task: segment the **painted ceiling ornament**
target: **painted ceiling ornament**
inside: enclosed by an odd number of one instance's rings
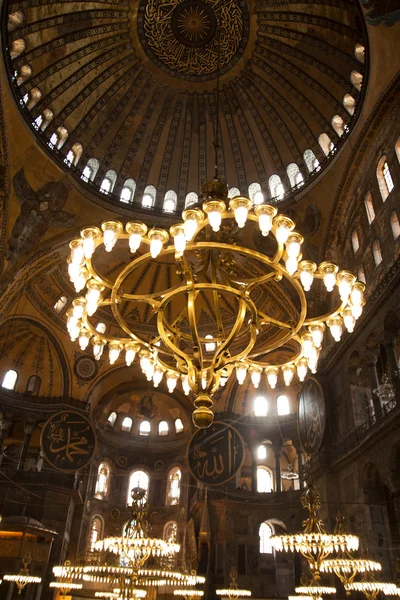
[[[138,407],[137,416],[141,416],[147,418],[145,419],[150,419],[154,418],[157,414],[157,406],[154,401],[152,394],[146,394],[139,400]]]
[[[26,179],[24,167],[15,174],[13,181],[13,185],[21,210],[15,222],[9,238],[8,251],[6,257],[11,263],[15,263],[19,257],[32,251],[50,227],[65,228],[70,228],[74,226],[76,217],[67,212],[62,210],[67,200],[68,190],[63,180],[56,182],[47,182],[39,189],[34,191]]]
[[[172,0],[168,4],[160,0],[142,0],[138,14],[138,27],[139,37],[146,53],[162,70],[166,70],[172,75],[190,80],[215,78],[218,70],[218,44],[220,39],[221,56],[220,67],[222,73],[232,67],[243,53],[248,41],[249,27],[249,17],[245,0]]]

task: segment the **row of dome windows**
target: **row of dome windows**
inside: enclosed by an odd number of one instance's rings
[[[18,372],[10,368],[4,375],[2,380],[1,387],[10,390],[14,390],[18,379]],[[41,384],[41,378],[37,375],[31,375],[28,380],[26,388],[26,393],[33,394],[38,394]]]
[[[378,162],[376,174],[382,200],[384,203],[394,188],[394,182],[386,156],[382,156]],[[372,194],[369,190],[364,200],[364,205],[368,222],[370,226],[375,219],[376,215]],[[400,237],[400,224],[397,212],[393,210],[390,216],[390,223],[393,239],[396,240]],[[372,245],[372,250],[375,266],[377,267],[382,263],[383,259],[380,242],[377,238]],[[352,230],[351,239],[352,248],[355,256],[360,248],[360,241],[357,229]],[[364,269],[361,265],[358,269],[358,279],[366,284],[366,278]],[[395,150],[398,162],[400,163],[400,138],[396,141]]]
[[[151,423],[146,420],[140,422],[138,433],[142,436],[149,436],[151,433]],[[128,432],[132,432],[133,423],[133,419],[127,416],[122,420],[121,427],[121,431]],[[158,425],[158,436],[167,436],[169,433],[169,425],[167,421],[161,420]],[[184,431],[183,421],[178,417],[174,422],[175,433],[180,433]],[[111,412],[108,418],[107,422],[114,427],[117,417],[117,412]]]

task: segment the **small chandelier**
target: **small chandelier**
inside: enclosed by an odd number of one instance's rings
[[[68,271],[77,293],[87,291],[75,299],[67,313],[67,328],[73,341],[78,339],[82,351],[91,344],[95,358],[99,361],[107,345],[110,364],[114,364],[123,352],[127,367],[137,358],[144,375],[157,387],[164,377],[171,394],[179,381],[185,394],[194,393],[193,421],[198,428],[209,427],[213,420],[213,395],[235,371],[239,385],[244,383],[248,373],[255,388],[259,387],[263,374],[274,389],[280,375],[288,387],[296,376],[302,382],[309,371],[316,373],[325,330],[329,329],[334,340],[339,341],[345,328],[351,333],[363,310],[365,286],[350,273],[329,262],[315,263],[302,259],[301,248],[304,238],[294,230],[295,221],[279,213],[275,205],[255,204],[248,197],[240,196],[229,199],[227,185],[216,178],[202,185],[203,205],[183,210],[182,220],[167,231],[158,227],[149,229],[141,222],[104,221],[99,228],[94,226],[83,229],[80,237],[71,241]],[[338,300],[332,310],[319,316],[307,314],[307,295],[315,279],[322,280],[328,294],[338,289]],[[107,334],[97,330],[92,319],[99,307],[111,322]],[[288,309],[278,310],[272,306],[274,297]],[[269,236],[264,248],[262,240]],[[279,350],[285,347],[285,357]]]
[[[367,599],[368,600],[376,600],[381,591],[386,595],[395,596],[399,596],[399,589],[395,583],[384,582],[376,581],[372,574],[364,574],[363,579],[360,581],[350,583],[345,586],[346,592],[357,591],[362,592]]]
[[[182,596],[188,600],[191,600],[196,598],[200,598],[204,595],[204,591],[200,590],[192,589],[178,589],[174,590],[174,596]]]
[[[380,385],[375,389],[374,388],[373,393],[377,395],[380,399],[383,405],[387,404],[391,400],[395,397],[395,392],[393,386],[389,381],[388,375],[383,374]]]
[[[35,576],[29,574],[29,565],[31,561],[31,556],[26,556],[22,558],[23,566],[18,574],[7,574],[3,576],[3,580],[17,583],[16,584],[18,589],[18,595],[22,594],[22,591],[28,584],[33,583],[41,584],[42,578],[41,577]]]
[[[299,533],[275,536],[271,537],[271,542],[277,551],[292,551],[300,552],[306,559],[313,574],[314,580],[318,585],[320,578],[321,565],[326,558],[334,552],[357,550],[359,545],[359,537],[346,533],[341,533],[327,534],[323,521],[319,518],[320,500],[320,496],[315,485],[311,483],[301,497],[301,502],[304,509],[308,510],[309,516],[303,523],[303,531]],[[303,592],[296,589],[297,593],[309,595],[315,595],[304,588]]]
[[[238,575],[235,567],[232,567],[230,571],[230,585],[228,589],[217,589],[216,592],[217,595],[227,597],[231,600],[238,600],[239,597],[251,597],[251,591],[249,590],[239,588],[237,583],[237,579]]]
[[[325,595],[334,594],[336,593],[336,588],[331,586],[323,586],[314,578],[309,584],[303,581],[303,585],[295,588],[296,594],[308,596],[312,598],[312,600],[316,600],[321,598]]]

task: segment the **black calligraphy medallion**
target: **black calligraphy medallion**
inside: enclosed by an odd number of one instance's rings
[[[196,479],[201,482],[208,485],[220,485],[225,483],[232,479],[241,467],[244,459],[244,443],[238,431],[232,426],[222,422],[214,422],[209,428],[198,430],[193,436],[190,443],[188,453],[188,462],[191,472]]]
[[[320,383],[315,379],[310,377],[303,384],[298,403],[298,424],[300,441],[305,452],[311,455],[317,452],[321,447],[325,431],[326,421],[326,411],[324,395]]]
[[[81,414],[75,411],[66,410],[55,414],[44,425],[41,436],[41,449],[44,456],[48,463],[53,467],[58,470],[69,473],[73,473],[89,464],[93,457],[96,447],[96,434],[89,420]]]

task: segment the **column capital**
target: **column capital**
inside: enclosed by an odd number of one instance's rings
[[[33,432],[35,428],[35,425],[33,424],[31,424],[27,423],[29,424],[24,424],[24,433],[27,435],[31,435]]]

